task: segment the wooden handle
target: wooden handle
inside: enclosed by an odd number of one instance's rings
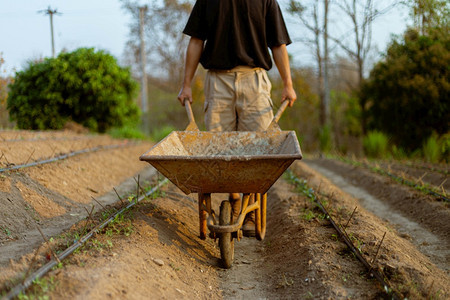
[[[193,112],[191,107],[189,99],[185,98],[187,99],[184,99],[184,103],[188,117],[189,121],[189,123],[186,129],[186,131],[197,131],[199,130],[194,118]]]
[[[283,101],[281,105],[273,119],[273,122],[277,123],[279,120],[281,116],[287,107],[289,103],[290,100],[289,99],[285,99],[287,100]]]
[[[267,131],[281,131],[281,129],[277,123],[283,113],[287,107],[289,103],[289,99],[286,99],[286,100],[282,102],[280,107],[274,117],[267,129]]]
[[[189,121],[190,122],[195,122],[195,121],[192,109],[190,103],[189,99],[185,98],[187,99],[184,99],[184,106],[185,106]]]

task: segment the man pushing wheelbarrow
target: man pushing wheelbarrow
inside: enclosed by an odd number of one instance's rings
[[[263,0],[259,1],[245,0],[236,1],[220,0],[211,1],[205,0],[197,0],[183,33],[191,36],[187,50],[183,85],[179,94],[178,98],[182,105],[187,98],[192,103],[191,83],[199,62],[208,70],[206,75],[204,87],[205,101],[205,122],[207,131],[263,131],[267,129],[273,118],[272,103],[270,96],[271,85],[266,71],[272,68],[272,61],[268,49],[272,50],[273,57],[284,85],[281,101],[289,101],[289,106],[292,106],[297,97],[293,88],[286,45],[291,43],[280,9],[276,0]],[[252,212],[248,214],[242,229],[244,236],[255,236],[255,216]],[[230,197],[233,213],[233,220],[237,220],[241,207],[241,199],[239,194],[231,192]],[[251,197],[249,205],[254,202],[254,197]]]
[[[230,268],[234,258],[234,239],[240,240],[241,236],[254,236],[261,241],[265,235],[266,221],[267,191],[289,166],[297,159],[301,159],[301,151],[294,131],[281,131],[277,123],[286,106],[292,106],[297,97],[293,88],[286,46],[290,41],[277,0],[236,0],[197,0],[187,24],[184,33],[191,36],[187,51],[183,85],[177,99],[186,107],[190,122],[185,131],[173,132],[139,158],[151,164],[186,194],[198,192],[200,238],[205,239],[209,228],[211,238],[218,238],[222,261],[225,268]],[[205,120],[207,131],[201,133],[195,123],[191,107],[192,100],[191,83],[199,62],[208,70],[204,84],[205,102]],[[272,65],[269,48],[284,84],[280,108],[274,117],[272,109],[273,105],[270,96],[271,85],[266,72]],[[218,217],[211,206],[211,193],[229,193],[229,199],[222,201]]]

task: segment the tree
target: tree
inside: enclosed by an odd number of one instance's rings
[[[328,40],[328,22],[329,0],[315,0],[308,7],[301,4],[299,1],[290,0],[288,12],[298,17],[307,30],[313,34],[313,39],[307,39],[306,42],[313,45],[313,49],[316,60],[318,70],[317,75],[317,91],[320,101],[320,123],[322,127],[329,126],[329,120],[330,110],[329,105],[330,101],[329,98],[328,75],[328,61],[329,57]],[[321,15],[320,13],[320,5],[323,1],[323,10]]]
[[[402,41],[394,40],[388,49],[383,61],[379,62],[372,70],[369,78],[362,87],[361,96],[370,106],[368,113],[371,128],[378,129],[388,134],[393,138],[394,142],[408,150],[418,149],[422,145],[423,141],[433,133],[444,134],[449,131],[450,109],[450,84],[449,80],[450,76],[450,36],[439,30],[429,31],[429,35],[420,35],[416,30],[410,29],[404,35]]]
[[[169,92],[177,91],[181,85],[183,75],[181,71],[184,64],[184,58],[188,40],[182,32],[186,23],[192,8],[192,1],[186,0],[165,0],[163,1],[151,1],[148,5],[144,15],[146,47],[146,53],[149,58],[147,62],[152,71],[153,83],[158,83],[159,86]],[[129,53],[134,57],[134,63],[138,65],[140,60],[139,55],[139,9],[140,5],[137,1],[122,0],[123,6],[133,17],[133,22],[130,26],[130,38],[127,44]]]
[[[15,82],[10,85],[10,90],[7,102],[11,119],[17,121],[18,128],[27,129],[61,129],[68,120],[77,122],[94,131],[104,132],[111,127],[123,125],[127,122],[137,122],[139,115],[139,110],[134,101],[137,91],[137,83],[131,79],[129,70],[118,66],[116,59],[112,56],[102,51],[96,51],[91,48],[81,48],[69,53],[62,53],[56,58],[48,58],[41,62],[34,63],[30,62],[26,70],[16,73]]]
[[[0,77],[0,104],[3,105],[6,101],[7,97],[6,88],[6,80],[3,79],[3,77]],[[4,63],[4,60],[2,56],[2,53],[0,53],[0,70],[1,72],[1,68]]]
[[[374,0],[345,0],[341,1],[336,1],[337,6],[350,21],[350,38],[354,41],[350,43],[347,42],[346,34],[337,38],[332,36],[329,37],[356,63],[358,77],[357,86],[353,87],[358,90],[363,82],[367,58],[372,48],[372,27],[375,19],[386,13],[396,5],[395,1],[383,8],[379,8],[381,0],[376,5]],[[363,99],[360,100],[362,129],[364,134],[366,131],[366,104]]]
[[[145,41],[147,60],[147,74],[151,106],[149,126],[153,130],[167,126],[172,126],[178,129],[184,129],[187,121],[185,110],[176,99],[183,79],[183,71],[186,48],[189,38],[182,32],[192,9],[193,0],[165,0],[146,2],[147,9],[144,15],[144,23]],[[127,44],[127,52],[130,64],[136,71],[140,60],[139,37],[139,2],[131,0],[122,0],[124,9],[133,17],[133,22],[130,26],[129,40]],[[197,71],[192,88],[195,101],[192,106],[195,115],[200,116],[203,111],[203,87],[204,69],[200,67]],[[201,128],[201,118],[197,117],[197,123]]]
[[[2,53],[0,53],[0,128],[10,127],[13,125],[8,122],[9,118],[8,113],[6,109],[6,105],[8,94],[8,84],[12,83],[13,82],[13,78],[7,75],[6,76],[6,71],[2,70],[2,65],[4,64],[4,60],[2,56]],[[5,75],[2,75],[2,73],[5,74]]]
[[[321,104],[321,124],[323,126],[329,122],[330,106],[330,92],[328,80],[330,75],[328,70],[329,64],[329,50],[334,48],[341,49],[352,61],[357,75],[357,79],[353,88],[353,92],[357,91],[362,83],[365,75],[365,70],[368,56],[372,50],[372,26],[375,19],[387,12],[396,5],[395,1],[382,8],[383,1],[365,0],[347,0],[333,1],[327,0],[301,1],[290,0],[289,12],[298,16],[305,27],[315,36],[305,42],[312,43],[318,67],[318,93]],[[365,132],[365,114],[366,104],[361,100],[361,123],[362,131]],[[330,23],[336,16],[337,13],[340,23],[334,22],[330,27]],[[327,29],[333,27],[332,31]],[[306,15],[310,11],[310,16]]]
[[[414,27],[423,35],[427,34],[429,29],[438,28],[445,28],[448,30],[450,10],[450,3],[446,0],[404,0],[403,3],[411,8],[411,15],[414,21]]]

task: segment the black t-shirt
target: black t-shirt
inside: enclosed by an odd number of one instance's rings
[[[280,8],[276,0],[197,0],[195,4],[183,33],[206,41],[205,47],[201,57],[200,62],[205,69],[217,69],[228,70],[240,65],[263,68],[269,70],[272,66],[272,61],[268,49],[279,45],[291,43]]]

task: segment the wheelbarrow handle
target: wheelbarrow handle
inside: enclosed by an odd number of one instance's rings
[[[287,107],[289,103],[289,99],[287,99],[282,102],[280,107],[275,115],[273,119],[273,122],[278,122],[281,116]]]
[[[187,98],[185,99],[184,100],[184,106],[185,106],[189,121],[190,122],[195,122],[195,121],[192,109],[190,103],[189,99]]]
[[[186,129],[186,131],[197,131],[199,130],[194,118],[194,116],[190,103],[189,99],[185,98],[187,99],[184,99],[184,106],[185,106],[189,121],[189,123]]]
[[[269,131],[281,131],[281,129],[278,124],[278,121],[283,113],[287,107],[289,103],[289,99],[287,99],[282,102],[280,107],[275,115],[273,119],[269,125],[266,130]]]

